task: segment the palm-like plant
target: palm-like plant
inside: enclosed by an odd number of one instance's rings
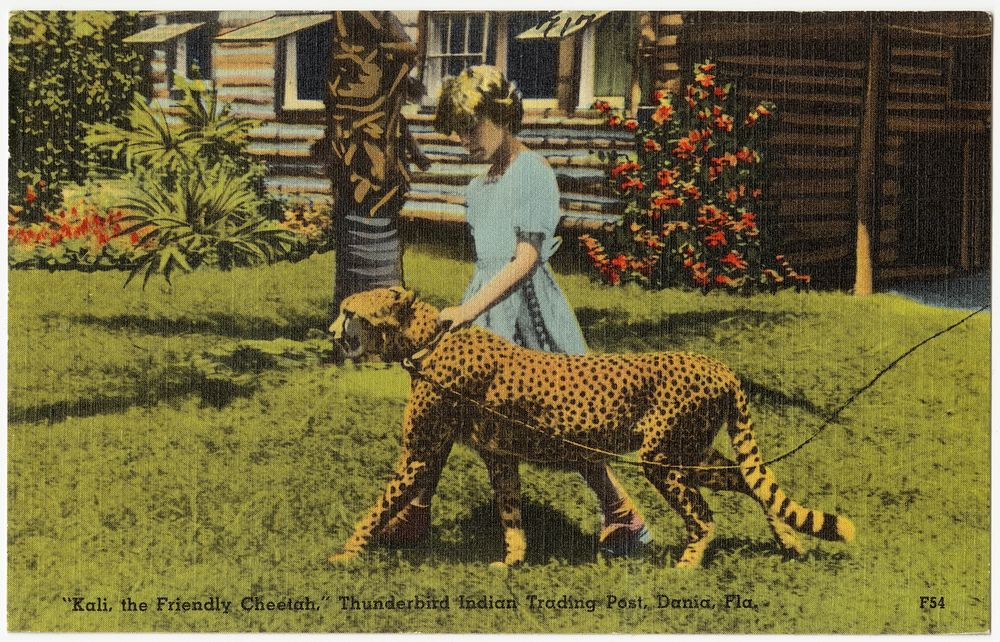
[[[192,172],[179,178],[172,190],[156,180],[140,183],[134,195],[127,197],[123,206],[131,213],[122,220],[129,225],[121,234],[142,233],[138,243],[151,248],[133,268],[126,284],[142,272],[144,286],[154,274],[162,274],[168,282],[174,270],[190,271],[203,264],[226,270],[239,266],[246,266],[263,261],[272,262],[288,251],[294,241],[291,232],[257,214],[262,201],[251,187],[251,174],[237,175],[224,165],[209,167],[202,161],[197,161]]]
[[[189,161],[198,151],[198,142],[192,135],[192,127],[171,127],[162,108],[149,106],[140,94],[134,94],[128,118],[128,129],[108,123],[91,124],[85,143],[92,146],[106,148],[116,155],[124,153],[125,165],[131,170],[146,167],[154,167],[166,172],[173,173],[187,166]]]
[[[135,96],[127,129],[104,124],[92,128],[87,142],[123,154],[133,182],[132,194],[120,205],[131,213],[123,220],[130,225],[121,234],[140,233],[139,243],[148,250],[133,268],[126,283],[143,273],[143,287],[154,274],[162,274],[168,282],[175,270],[189,271],[205,264],[224,269],[279,259],[294,243],[294,235],[262,215],[263,196],[262,167],[245,156],[248,134],[261,123],[234,115],[219,101],[216,92],[197,81],[184,83],[178,123],[170,123],[161,108],[149,106],[141,96]]]

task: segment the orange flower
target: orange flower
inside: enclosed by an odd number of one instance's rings
[[[643,182],[639,179],[634,177],[629,177],[619,185],[620,190],[624,191],[630,189],[634,189],[637,191],[641,191],[645,186]]]
[[[26,189],[25,194],[25,199],[26,203],[30,205],[36,200],[37,200],[37,196],[34,190],[33,186],[29,185]]]
[[[697,186],[690,182],[689,182],[684,185],[683,189],[684,193],[690,197],[695,200],[700,199],[702,194],[700,190]]]
[[[632,131],[636,130],[638,126],[638,122],[634,119],[626,119],[622,124],[625,128]]]
[[[670,221],[663,224],[660,233],[662,237],[666,237],[679,230],[686,230],[690,229],[690,225],[685,221]],[[688,268],[688,265],[684,266]],[[690,249],[689,247],[685,249]]]
[[[721,263],[728,265],[736,269],[742,270],[747,268],[747,263],[736,251],[731,251],[720,260]]]
[[[698,70],[705,73],[713,71],[717,65],[713,63],[706,62],[698,65]]]
[[[645,139],[644,144],[644,150],[648,152],[656,152],[662,149],[661,145],[656,141],[652,139]]]
[[[619,254],[619,255],[610,261],[611,265],[621,270],[625,269],[627,263],[626,258],[623,254]]]
[[[662,125],[666,122],[668,122],[672,114],[672,106],[668,103],[664,104],[661,104],[652,115],[651,118],[657,125]]]
[[[732,131],[733,129],[734,122],[732,117],[726,114],[721,114],[715,118],[714,123],[716,128],[727,133]]]
[[[680,158],[684,158],[688,156],[693,152],[697,150],[697,148],[689,137],[684,137],[679,140],[677,146],[671,151],[674,155]]]
[[[731,202],[735,203],[739,195],[737,190],[731,187],[726,193],[726,199]]]
[[[705,237],[705,243],[710,247],[716,247],[722,245],[727,245],[727,240],[725,234],[721,231],[717,231]]]
[[[641,169],[641,165],[634,161],[625,161],[612,168],[610,172],[612,177],[616,177],[625,172]]]
[[[780,283],[784,280],[782,276],[776,271],[772,269],[762,269],[762,274],[768,278],[776,283]]]
[[[696,284],[707,287],[709,284],[709,272],[706,268],[705,261],[700,261],[693,264],[690,267],[692,279]]]
[[[657,179],[661,188],[666,187],[674,183],[679,177],[679,171],[672,169],[662,169],[657,172]]]
[[[695,81],[703,87],[712,87],[714,83],[715,76],[710,74],[704,73],[698,73],[695,77]]]
[[[650,208],[661,210],[682,205],[684,201],[681,197],[680,199],[673,190],[668,189],[663,192],[654,193],[653,197],[650,200]]]

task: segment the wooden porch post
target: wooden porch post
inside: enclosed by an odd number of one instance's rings
[[[961,233],[959,261],[961,269],[966,272],[970,271],[972,264],[972,253],[971,174],[971,135],[966,134],[962,143],[962,200]]]
[[[855,296],[864,296],[873,293],[874,272],[873,261],[873,229],[878,217],[881,189],[882,145],[885,108],[885,88],[887,71],[885,45],[885,33],[882,25],[873,21],[868,53],[867,76],[860,135],[857,181],[857,224]]]
[[[578,56],[577,55],[577,33],[559,40],[558,47],[558,62],[556,96],[559,111],[566,114],[571,114],[576,104],[576,73]]]
[[[648,62],[647,58],[650,54],[650,49],[655,49],[656,43],[656,31],[653,13],[648,11],[641,11],[639,15],[638,31],[635,35],[635,44],[634,48],[629,91],[625,98],[625,109],[627,113],[634,116],[643,100],[641,84],[642,71],[643,67]]]

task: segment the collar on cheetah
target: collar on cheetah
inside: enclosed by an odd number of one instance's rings
[[[441,341],[453,329],[450,325],[441,328],[424,346],[408,357],[404,358],[401,363],[402,367],[412,375],[425,379],[429,379],[421,373],[423,360],[430,355]],[[430,381],[433,384],[437,382]]]

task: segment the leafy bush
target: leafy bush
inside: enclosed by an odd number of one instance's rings
[[[607,125],[635,132],[636,154],[609,154],[608,181],[623,204],[623,217],[612,233],[600,240],[588,234],[580,237],[594,268],[605,282],[612,285],[632,281],[653,289],[677,285],[693,285],[706,291],[718,288],[734,291],[807,285],[810,277],[796,273],[784,259],[769,259],[762,250],[760,221],[760,146],[764,135],[759,125],[771,117],[776,107],[768,102],[758,103],[737,122],[733,85],[716,82],[716,65],[708,61],[694,66],[694,81],[687,86],[682,100],[660,90],[654,94],[655,105],[646,124],[613,112],[607,103],[599,102],[594,106],[607,115]]]
[[[203,264],[226,270],[265,261],[272,262],[287,253],[293,243],[292,234],[268,218],[268,199],[263,183],[266,167],[246,156],[247,135],[261,123],[231,114],[228,106],[219,103],[215,89],[206,89],[199,80],[182,84],[183,97],[179,104],[178,122],[171,123],[162,109],[147,104],[140,94],[134,97],[126,128],[107,123],[93,126],[86,140],[91,145],[124,157],[132,188],[121,204],[129,212],[121,221],[129,226],[122,231],[123,235],[145,229],[140,242],[151,247],[132,268],[129,280],[142,273],[144,285],[156,273],[169,280],[174,270],[190,271]]]
[[[59,209],[62,197],[57,189],[37,190],[40,183],[52,186],[85,180],[91,169],[108,163],[107,154],[86,146],[83,141],[88,124],[99,122],[119,123],[124,121],[127,98],[141,87],[143,56],[139,49],[121,41],[138,29],[138,12],[79,11],[18,11],[10,13],[9,82],[9,124],[11,157],[8,178],[9,204],[23,208],[19,215],[28,222],[41,222],[43,212]]]

